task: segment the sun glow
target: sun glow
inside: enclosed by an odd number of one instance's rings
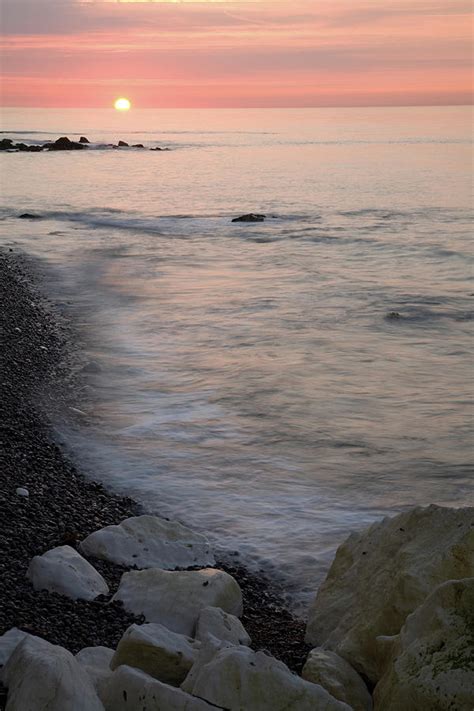
[[[118,98],[114,103],[114,107],[116,110],[123,111],[127,111],[131,108],[131,104],[129,100],[125,98],[121,97],[123,98]]]

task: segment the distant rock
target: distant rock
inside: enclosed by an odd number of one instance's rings
[[[108,526],[92,533],[79,546],[85,554],[130,567],[145,568],[158,567],[164,569],[170,569],[214,565],[215,560],[206,537],[176,522],[149,515],[142,515],[124,520],[121,524]]]
[[[209,568],[195,571],[186,571],[172,572],[153,568],[141,571],[131,571],[123,575],[118,590],[112,599],[121,601],[126,610],[137,615],[144,615],[147,622],[156,622],[166,626],[170,630],[189,636],[193,636],[201,610],[209,606],[219,607],[232,615],[241,616],[243,607],[242,593],[238,584],[232,576],[223,571]]]
[[[247,222],[251,223],[258,222],[262,222],[266,219],[266,215],[254,213],[249,213],[233,219],[232,218],[232,222]]]
[[[90,142],[88,138],[84,136],[81,136],[79,140],[79,143],[84,144],[89,144]]]
[[[395,311],[392,311],[387,313],[386,318],[389,320],[398,320],[402,318],[400,313]]]
[[[6,138],[4,138],[0,140],[0,150],[8,150],[13,148],[13,143],[12,139]]]
[[[302,678],[313,683],[320,685],[335,698],[349,705],[355,711],[370,711],[372,707],[372,700],[369,692],[364,682],[357,672],[347,662],[334,652],[320,648],[315,648],[310,653],[302,671]]]
[[[158,151],[162,152],[164,151],[168,151],[171,149],[167,148],[156,147],[149,149],[152,151]]]
[[[119,139],[118,146],[121,147],[129,147],[129,144],[127,142],[120,140]]]
[[[144,147],[144,145],[139,143],[140,144],[133,144],[133,146],[131,147],[143,149]]]
[[[109,590],[107,583],[94,567],[70,546],[66,545],[52,549],[40,556],[35,556],[30,563],[27,574],[32,583],[35,590],[45,590],[58,593],[74,599],[92,600],[102,594],[107,594]]]
[[[325,580],[320,587],[310,611],[306,637],[307,642],[332,650],[348,661],[356,670],[375,682],[380,678],[380,652],[377,642],[378,637],[398,634],[406,619],[427,597],[436,586],[448,580],[474,577],[474,508],[451,508],[432,505],[427,507],[418,507],[393,517],[375,523],[365,530],[353,534],[338,548],[336,556]]]
[[[385,671],[374,692],[374,704],[376,711],[416,711],[424,709],[436,709],[441,711],[474,709],[474,578],[460,580],[451,580],[437,587],[414,613],[409,615],[399,634],[393,637],[379,638],[382,656],[389,659]]]
[[[47,149],[49,151],[55,151],[76,150],[80,150],[84,149],[83,143],[76,142],[72,141],[67,137],[59,137],[55,142],[50,144]]]
[[[20,215],[19,214],[18,219],[28,219],[33,220],[38,219],[42,219],[42,216],[30,213],[24,213]]]

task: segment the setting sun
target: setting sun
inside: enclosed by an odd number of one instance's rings
[[[129,100],[125,98],[118,98],[114,103],[114,107],[116,110],[123,111],[127,111],[131,108],[131,104]]]

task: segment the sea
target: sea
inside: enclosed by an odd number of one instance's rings
[[[143,503],[147,511],[176,519],[207,534],[220,553],[276,581],[297,613],[304,614],[339,545],[352,532],[410,507],[434,503],[456,507],[473,503],[473,341],[471,108],[467,107],[395,107],[375,108],[149,110],[3,109],[1,137],[34,144],[64,136],[89,138],[87,151],[2,154],[0,226],[4,246],[25,251],[48,267],[47,291],[76,327],[84,357],[83,392],[71,417],[56,422],[57,433],[84,472]],[[240,223],[231,220],[247,212],[267,215],[262,223]],[[146,148],[111,148],[120,140]],[[43,219],[17,219],[27,211]]]

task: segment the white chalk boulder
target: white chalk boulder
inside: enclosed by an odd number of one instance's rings
[[[189,529],[181,524],[149,515],[143,515],[126,519],[118,525],[108,526],[92,533],[80,545],[80,549],[87,555],[110,561],[124,566],[142,569],[157,567],[169,570],[194,566],[205,566],[214,565],[215,560],[206,537]]]
[[[251,639],[239,619],[233,615],[225,612],[221,608],[209,606],[202,609],[199,615],[195,635],[196,639],[203,641],[210,635],[219,640],[226,641],[236,645],[241,644],[247,646],[251,644]]]
[[[110,665],[115,652],[114,650],[103,646],[89,647],[80,650],[76,655],[76,659],[87,673],[99,697],[100,697],[112,673]]]
[[[144,615],[147,622],[156,622],[162,624],[171,630],[189,636],[193,636],[199,615],[203,607],[216,606],[231,614],[238,616],[242,614],[242,594],[239,586],[233,577],[220,570],[207,568],[196,571],[171,572],[158,569],[150,569],[125,573],[122,577],[118,590],[113,599],[121,601],[126,609],[136,615]]]
[[[15,649],[5,667],[3,674],[3,682],[8,689],[7,711],[69,711],[105,711],[87,674],[71,653],[63,648],[49,643],[39,638],[28,635]]]
[[[393,635],[399,632],[407,616],[419,606],[435,586],[449,579],[457,579],[474,576],[474,508],[453,509],[433,505],[425,508],[420,507],[374,524],[364,531],[353,534],[339,547],[329,573],[320,588],[310,611],[306,638],[308,642],[331,649],[347,660],[355,669],[373,681],[378,681],[377,661],[378,653],[376,638],[381,635]]]
[[[335,653],[321,648],[315,648],[310,653],[302,671],[302,677],[308,681],[321,685],[335,698],[346,703],[355,711],[370,711],[372,707],[372,698],[363,680],[349,664]]]
[[[0,681],[1,679],[2,668],[7,663],[11,655],[20,642],[25,638],[29,636],[29,634],[15,627],[9,630],[0,637]]]
[[[74,599],[92,600],[102,594],[108,594],[109,588],[103,577],[97,572],[93,566],[71,547],[66,545],[55,548],[40,556],[35,556],[31,561],[26,575],[31,581],[35,590],[45,590],[58,593]]]
[[[200,643],[187,636],[173,632],[159,623],[150,623],[142,625],[133,624],[126,631],[120,641],[111,663],[111,668],[115,669],[121,665],[126,665],[140,669],[156,679],[168,684],[179,686],[187,675],[195,660]]]
[[[381,640],[385,651],[391,641],[391,652],[385,672],[374,691],[374,704],[376,711],[419,711],[423,709],[434,709],[438,711],[467,710],[474,709],[474,578],[462,580],[452,580],[438,586],[419,608],[408,617],[400,633],[389,640]]]
[[[350,706],[335,699],[322,687],[304,680],[293,673],[281,662],[263,652],[254,652],[244,645],[215,644],[210,640],[203,645],[196,663],[181,688],[187,692],[220,707],[234,711],[248,710],[257,711],[286,711],[290,709],[301,711],[350,711]]]
[[[216,707],[212,707],[203,700],[191,696],[178,688],[164,684],[138,669],[133,668],[123,664],[115,671],[110,679],[106,688],[101,697],[106,711],[138,711],[144,709],[148,711],[212,711]]]

